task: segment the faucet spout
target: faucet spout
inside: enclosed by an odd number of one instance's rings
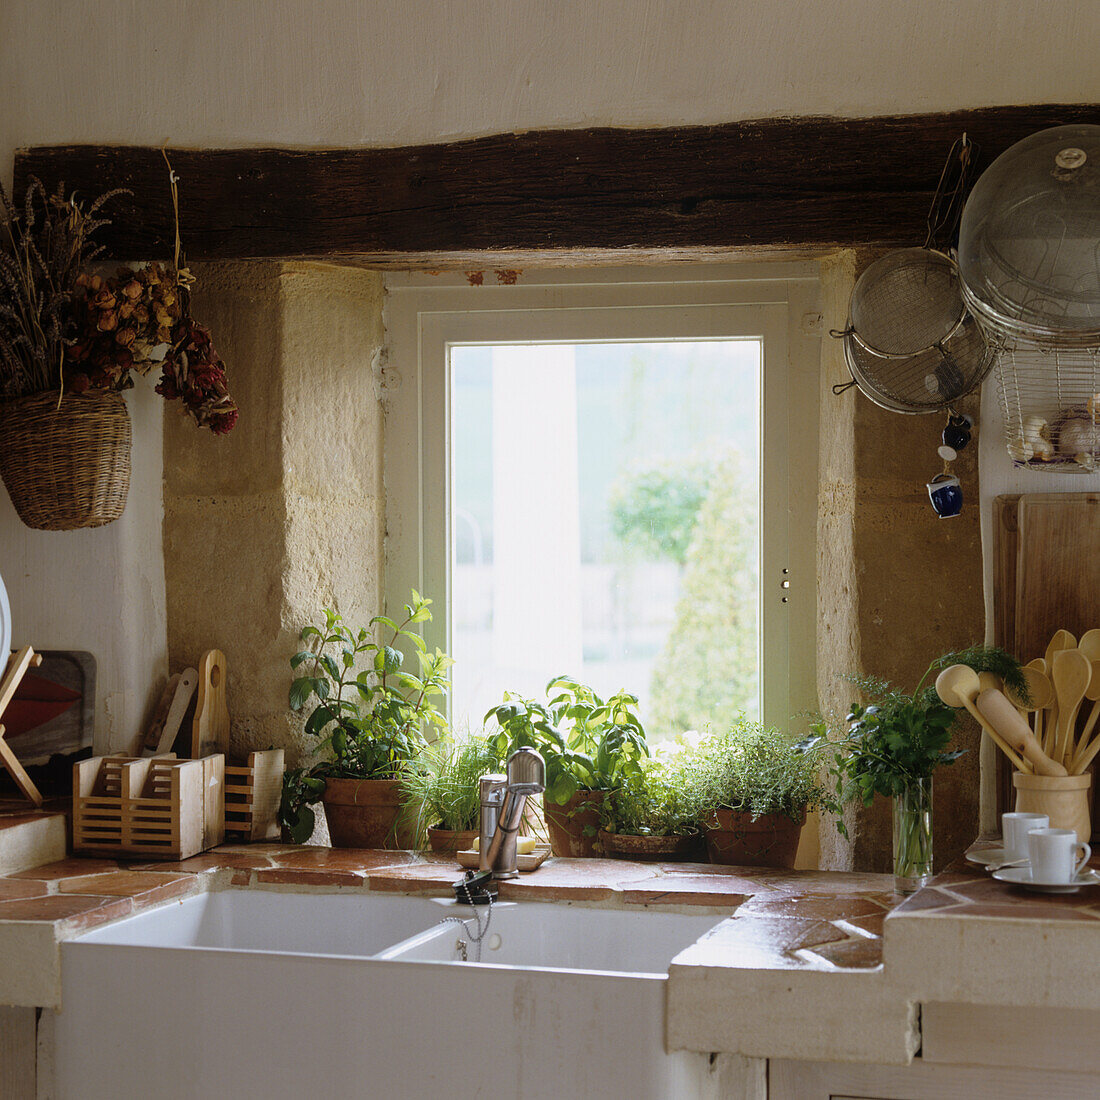
[[[505,776],[484,776],[480,783],[481,805],[480,856],[479,865],[482,870],[491,870],[495,879],[517,878],[516,845],[527,798],[545,790],[545,765],[541,756],[533,749],[525,747],[515,750],[508,759]]]

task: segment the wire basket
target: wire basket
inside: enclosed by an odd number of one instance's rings
[[[1005,420],[1005,443],[1015,465],[1039,470],[1088,473],[1100,469],[1100,125],[1075,125],[1046,129],[1023,139],[997,158],[978,180],[966,203],[960,229],[959,263],[964,299],[990,343],[997,348],[997,368]]]
[[[1045,471],[1089,473],[1100,469],[1100,348],[1056,348],[1032,342],[1017,341],[1001,348],[997,354],[997,371],[1004,413],[1006,448],[1016,466]]]

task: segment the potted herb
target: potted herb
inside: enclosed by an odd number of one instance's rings
[[[827,741],[827,723],[819,721],[808,747],[832,747],[838,794],[842,803],[857,799],[869,807],[876,794],[893,799],[893,867],[899,890],[910,893],[931,876],[933,863],[932,824],[932,780],[935,769],[951,764],[966,751],[948,749],[959,712],[939,698],[934,685],[936,674],[951,665],[966,664],[978,673],[990,673],[1026,702],[1029,694],[1018,660],[996,647],[975,646],[935,658],[911,694],[877,678],[853,678],[852,682],[870,702],[854,702],[845,720],[845,728],[839,740]]]
[[[560,856],[591,856],[596,854],[600,804],[608,792],[617,789],[627,777],[640,771],[640,761],[649,755],[644,729],[636,713],[637,697],[621,691],[603,701],[591,688],[570,677],[561,675],[546,685],[547,705],[506,693],[504,702],[489,711],[484,720],[494,719],[500,728],[500,741],[509,751],[522,746],[534,747],[545,759],[547,783],[544,799],[544,811],[553,853]]]
[[[421,636],[408,627],[431,619],[430,602],[414,590],[401,623],[380,615],[356,631],[348,627],[336,611],[324,610],[324,630],[307,624],[300,636],[309,646],[292,657],[291,666],[301,673],[290,686],[290,707],[298,712],[315,700],[305,724],[306,733],[319,739],[318,749],[329,756],[308,768],[286,773],[279,819],[293,839],[302,842],[312,834],[314,820],[310,805],[322,800],[334,847],[407,848],[415,846],[415,821],[403,813],[402,778],[425,746],[425,728],[446,729],[446,720],[432,701],[444,695],[449,685],[445,670],[454,662],[438,649],[430,655]],[[420,664],[419,676],[403,671],[403,655],[395,646],[402,638],[414,647]],[[388,641],[374,642],[374,630],[384,628]],[[355,670],[365,659],[367,668]]]
[[[682,767],[682,758],[658,751],[656,756],[642,761],[639,772],[630,771],[618,788],[608,793],[601,806],[599,841],[603,852],[611,857],[645,861],[688,861],[704,858],[704,848],[702,836],[695,818],[691,786],[691,771]]]
[[[404,804],[408,812],[416,815],[418,833],[425,834],[431,850],[439,852],[451,852],[469,849],[479,834],[480,814],[480,780],[483,775],[502,772],[505,762],[497,740],[480,733],[459,741],[449,734],[427,748],[419,760],[419,766],[409,771],[402,780]]]
[[[729,730],[707,734],[685,753],[681,765],[687,777],[695,819],[704,834],[709,859],[712,863],[793,868],[807,809],[831,808],[834,804],[821,774],[820,752],[775,729],[739,718]]]

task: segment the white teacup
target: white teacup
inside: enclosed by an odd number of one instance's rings
[[[1049,815],[1029,812],[1009,812],[1002,814],[1002,834],[1006,860],[1017,860],[1029,858],[1028,832],[1032,830],[1049,828]]]
[[[1044,828],[1032,830],[1028,833],[1028,843],[1032,881],[1054,884],[1073,882],[1091,857],[1091,848],[1087,843],[1079,842],[1075,831],[1068,829]],[[1076,855],[1082,848],[1084,853],[1079,860]]]

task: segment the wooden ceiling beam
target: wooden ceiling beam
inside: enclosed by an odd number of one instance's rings
[[[267,258],[425,263],[441,252],[490,262],[495,255],[596,258],[601,255],[688,258],[764,249],[922,243],[927,210],[951,144],[964,130],[980,148],[979,170],[1016,141],[1049,125],[1100,121],[1097,105],[1045,105],[859,119],[793,118],[680,128],[558,130],[499,135],[451,143],[411,147],[313,150],[272,149],[168,150],[179,184],[183,240],[190,260]],[[88,196],[121,186],[134,192],[114,205],[113,223],[102,235],[111,259],[162,259],[171,255],[172,211],[165,163],[159,147],[71,145],[20,150],[15,157],[16,194],[32,176]]]

